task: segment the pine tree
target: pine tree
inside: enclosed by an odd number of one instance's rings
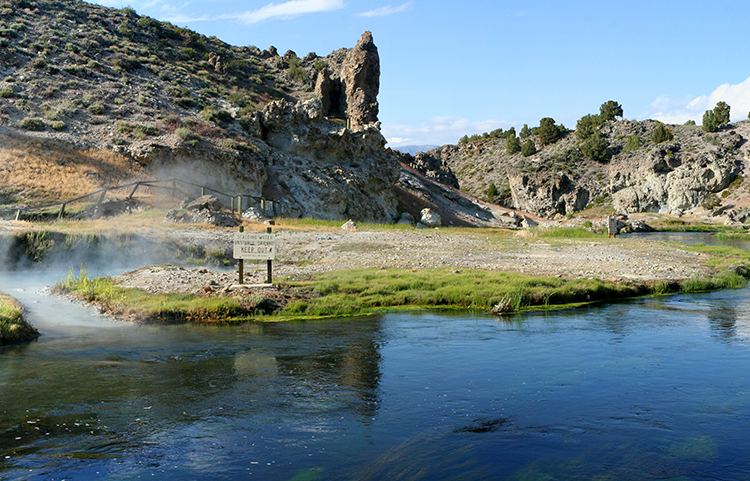
[[[673,140],[673,136],[672,132],[661,123],[659,123],[655,130],[653,134],[652,139],[656,144],[664,142]]]
[[[534,143],[531,139],[528,139],[523,145],[521,149],[521,154],[525,157],[527,157],[536,153],[537,151],[536,147]]]
[[[730,107],[727,103],[723,101],[719,101],[714,108],[714,113],[716,117],[718,123],[718,127],[722,127],[728,125],[730,121]]]
[[[558,138],[560,133],[555,123],[554,119],[548,117],[541,119],[539,128],[538,132],[540,143],[543,145],[548,145],[554,143]]]
[[[609,120],[615,120],[616,116],[617,117],[623,118],[623,111],[622,107],[617,101],[609,100],[600,106],[600,117],[602,122]]]
[[[517,153],[521,151],[521,144],[519,138],[514,135],[508,135],[506,142],[506,152],[511,155]]]

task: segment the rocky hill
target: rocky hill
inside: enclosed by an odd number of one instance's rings
[[[281,201],[289,215],[391,221],[397,214],[397,201],[392,189],[400,174],[397,156],[385,150],[378,123],[379,57],[370,32],[365,33],[353,49],[341,49],[321,58],[313,52],[299,58],[292,50],[280,55],[275,48],[238,47],[136,13],[130,7],[119,10],[89,4],[76,0],[11,0],[0,3],[0,203],[13,206],[61,200],[136,178],[177,177],[217,189]]]
[[[595,128],[603,142],[604,154],[597,160],[589,159],[582,151],[583,142],[571,131],[561,131],[559,139],[545,146],[536,133],[523,140],[533,142],[537,152],[526,157],[520,152],[508,154],[506,139],[485,135],[483,139],[441,147],[422,154],[421,163],[442,167],[426,174],[436,179],[454,176],[462,190],[510,208],[519,209],[549,217],[570,214],[597,206],[605,206],[608,211],[624,214],[640,212],[655,212],[678,215],[692,211],[711,210],[722,205],[729,207],[744,207],[748,205],[748,188],[743,182],[747,175],[748,144],[746,140],[750,134],[750,121],[731,124],[714,133],[708,133],[694,125],[663,125],[655,121],[608,120]],[[654,131],[661,126],[672,133],[672,139],[660,142],[654,141]]]

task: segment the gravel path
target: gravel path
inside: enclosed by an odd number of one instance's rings
[[[708,255],[685,251],[675,244],[624,237],[613,239],[604,238],[594,241],[555,239],[541,239],[510,235],[455,234],[439,230],[414,230],[410,231],[382,231],[324,232],[280,231],[277,235],[277,259],[274,263],[274,277],[302,277],[317,273],[350,268],[429,268],[440,267],[505,271],[515,271],[535,276],[594,277],[605,279],[657,280],[675,280],[711,274],[711,270],[704,265]],[[184,292],[205,293],[223,290],[237,282],[237,272],[198,268],[186,268],[170,266],[151,266],[116,277],[119,285],[143,288],[151,292]],[[266,282],[266,264],[245,264],[245,283],[250,284]],[[231,242],[232,233],[214,232],[216,242]]]

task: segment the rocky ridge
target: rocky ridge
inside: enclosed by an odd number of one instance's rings
[[[598,130],[606,141],[610,160],[601,162],[585,158],[580,149],[580,142],[570,130],[559,141],[544,147],[536,135],[530,137],[539,151],[525,158],[521,153],[507,154],[505,139],[491,139],[460,145],[447,145],[424,154],[437,160],[448,168],[432,176],[455,175],[463,191],[486,199],[492,183],[496,194],[492,200],[507,208],[519,209],[549,217],[570,214],[595,206],[610,206],[612,212],[627,214],[643,212],[657,212],[678,216],[691,211],[711,211],[717,205],[745,206],[748,188],[738,188],[746,176],[748,145],[745,139],[750,135],[750,122],[745,121],[729,125],[719,132],[707,133],[694,125],[667,125],[675,136],[671,141],[656,143],[651,139],[658,121],[606,121]],[[627,142],[632,138],[638,139],[636,148]]]
[[[366,31],[353,49],[340,49],[323,58],[312,52],[300,58],[291,50],[280,56],[275,48],[238,47],[136,13],[130,7],[118,10],[71,0],[15,0],[0,7],[0,39],[2,54],[0,69],[0,136],[15,144],[33,144],[40,153],[36,168],[64,176],[65,182],[33,181],[24,168],[32,149],[0,150],[0,200],[13,205],[66,200],[72,190],[77,195],[135,178],[181,178],[222,191],[272,199],[285,205],[287,215],[389,222],[396,218],[396,197],[391,188],[398,178],[399,165],[395,154],[385,151],[378,121],[379,57],[371,33]],[[128,165],[112,177],[93,160],[83,169],[72,169],[60,152],[104,151],[113,164]]]

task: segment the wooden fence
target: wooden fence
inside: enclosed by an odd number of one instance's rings
[[[259,203],[261,211],[266,215],[279,216],[283,215],[282,203],[277,201],[249,194],[230,194],[198,184],[178,179],[169,179],[167,180],[148,180],[138,181],[113,187],[103,188],[82,196],[62,202],[54,203],[38,206],[20,208],[16,210],[15,220],[21,220],[23,215],[32,212],[38,212],[55,207],[60,207],[57,216],[58,220],[64,218],[66,209],[69,204],[87,199],[95,199],[93,213],[99,212],[101,206],[105,200],[108,193],[124,190],[129,194],[124,198],[125,203],[131,201],[139,188],[161,189],[171,192],[171,197],[186,196],[192,195],[184,189],[189,189],[195,192],[199,189],[201,196],[211,193],[226,198],[226,203],[233,213],[237,212],[241,217],[245,206],[249,206],[249,202],[254,200]]]

